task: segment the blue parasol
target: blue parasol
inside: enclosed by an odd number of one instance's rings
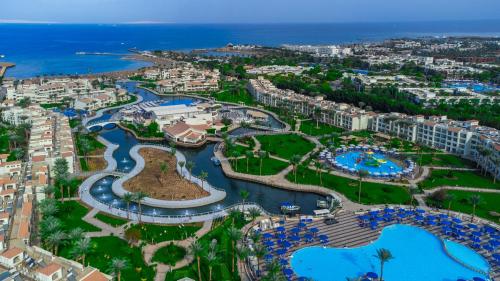
[[[294,272],[290,269],[288,268],[284,268],[286,269],[283,269],[283,273],[287,276],[291,276],[293,273]]]
[[[276,228],[276,231],[279,232],[284,232],[285,230],[286,229],[282,226],[280,226]]]
[[[378,274],[374,272],[369,272],[365,275],[369,278],[374,279],[378,278]]]
[[[462,220],[458,218],[455,217],[451,220],[455,223],[462,223]]]
[[[273,237],[274,236],[270,233],[265,233],[262,235],[264,239],[269,239]]]

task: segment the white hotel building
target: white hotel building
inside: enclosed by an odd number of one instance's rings
[[[357,107],[345,104],[340,104],[330,101],[326,101],[319,97],[310,97],[298,94],[293,91],[277,89],[269,80],[259,79],[251,79],[248,88],[257,102],[274,107],[284,107],[294,113],[298,113],[315,118],[317,109],[321,109],[320,121],[335,126],[353,131],[367,129],[373,131],[396,136],[409,141],[422,144],[467,158],[477,162],[481,166],[498,177],[500,176],[500,131],[496,129],[479,125],[477,120],[462,121],[450,120],[445,116],[437,116],[425,117],[421,115],[412,116],[400,113],[381,113],[367,112]],[[481,155],[484,150],[488,149],[489,153]]]

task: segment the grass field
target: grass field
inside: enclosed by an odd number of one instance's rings
[[[95,218],[101,221],[114,227],[122,226],[128,222],[128,220],[121,218],[116,217],[108,215],[100,212],[95,215]]]
[[[431,189],[435,187],[444,186],[455,186],[472,187],[479,188],[500,189],[500,181],[493,183],[493,178],[483,176],[476,172],[468,171],[435,170],[432,171],[429,177],[423,181],[419,183],[419,186],[424,189]]]
[[[496,193],[470,192],[472,191],[447,190],[447,193],[453,195],[454,198],[451,203],[451,210],[469,214],[473,214],[472,213],[473,206],[470,204],[469,199],[472,195],[479,195],[481,199],[479,205],[476,206],[476,215],[483,218],[493,221],[497,223],[500,221],[499,217],[493,216],[490,212],[500,213],[500,204],[497,203],[500,202],[500,194]],[[448,208],[449,201],[446,200],[442,203],[427,199],[428,205],[435,206],[445,209]]]
[[[355,202],[358,202],[358,181],[329,174],[323,173],[322,178],[322,185],[320,182],[320,176],[315,171],[308,168],[299,167],[297,171],[297,183],[321,186],[334,190],[345,195],[349,199]],[[406,204],[410,202],[410,196],[406,189],[398,186],[367,182],[362,182],[361,203],[366,204]],[[290,182],[294,183],[294,175],[291,171],[286,177]]]
[[[99,237],[91,238],[92,250],[86,257],[86,261],[89,265],[98,269],[105,273],[109,273],[111,260],[114,258],[127,259],[128,267],[122,271],[121,280],[126,281],[154,280],[155,273],[153,267],[148,267],[145,263],[140,248],[129,245],[126,241],[114,236],[107,236],[105,237]],[[67,246],[61,248],[59,255],[71,259],[71,248]]]
[[[294,155],[298,155],[302,156],[314,149],[315,145],[301,136],[294,134],[284,134],[282,135],[260,135],[256,137],[261,144],[261,149],[271,154],[287,160],[291,159]]]
[[[248,159],[248,171],[247,168],[247,159],[245,158],[234,160],[230,160],[231,166],[234,171],[242,173],[256,175],[260,175],[260,159],[257,157],[252,157]],[[271,158],[267,157],[262,159],[262,175],[273,175],[277,174],[284,169],[290,165],[286,162]],[[236,169],[236,162],[237,160],[237,169]]]
[[[63,225],[62,228],[65,231],[69,231],[78,227],[83,229],[84,231],[91,232],[96,231],[100,231],[100,228],[96,227],[82,220],[83,217],[89,212],[88,208],[82,205],[77,201],[67,201],[63,202],[58,202],[58,206],[59,210],[56,217],[60,219]]]
[[[344,132],[344,129],[326,124],[322,123],[319,123],[317,128],[316,123],[317,125],[316,121],[312,120],[307,120],[305,121],[301,121],[300,127],[300,131],[305,134],[313,136],[320,136],[329,134],[334,133],[340,133]]]
[[[158,262],[169,265],[175,265],[179,260],[183,259],[187,252],[185,248],[181,247],[171,244],[157,250],[154,254],[153,258],[152,259],[153,262]]]
[[[201,224],[195,223],[197,224],[188,224],[183,226],[177,225],[167,225],[145,224],[134,224],[129,228],[140,230],[141,234],[141,240],[147,241],[151,243],[158,243],[163,241],[176,240],[182,240],[187,238],[193,236],[195,232],[201,228]]]
[[[421,154],[423,155],[412,154],[413,157],[417,163],[421,163],[422,166],[450,167],[457,168],[473,168],[475,167],[473,162],[469,160],[450,154]],[[421,156],[421,161],[420,159]]]

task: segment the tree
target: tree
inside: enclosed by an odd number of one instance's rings
[[[73,229],[68,233],[67,237],[68,236],[67,238],[72,241],[78,241],[85,237],[83,236],[84,230],[82,228],[78,227]]]
[[[72,256],[78,261],[80,258],[82,261],[82,263],[85,267],[85,261],[86,255],[90,252],[91,248],[91,242],[90,238],[86,237],[84,237],[76,242],[71,252]]]
[[[213,280],[212,279],[212,269],[217,260],[216,250],[215,247],[209,250],[205,256],[205,258],[208,264],[209,270],[209,281]],[[215,241],[218,241],[214,239],[213,241],[217,242]],[[209,244],[212,245],[217,245],[215,244]]]
[[[55,215],[59,210],[58,206],[57,205],[54,200],[49,199],[45,199],[40,202],[39,207],[40,212],[44,218],[51,217]]]
[[[500,158],[493,158],[492,161],[494,165],[493,180],[494,184],[496,184],[496,181],[498,177],[500,170]]]
[[[237,242],[241,239],[242,235],[241,231],[238,229],[234,227],[230,227],[228,230],[228,236],[231,242],[232,252],[232,271],[234,274],[235,270],[235,254],[236,246]]]
[[[259,151],[258,155],[260,160],[260,165],[259,174],[261,177],[262,173],[262,162],[263,160],[267,155],[268,154],[264,151]]]
[[[254,151],[248,150],[245,152],[246,158],[247,174],[249,170],[249,159],[253,157],[253,152]]]
[[[189,173],[189,180],[191,181],[192,170],[195,166],[195,163],[191,161],[188,161],[186,164],[186,168],[188,169]]]
[[[117,277],[117,281],[120,281],[121,279],[121,271],[127,268],[128,268],[128,262],[126,259],[114,258],[113,258],[110,263],[109,266],[110,270],[109,271],[113,273]]]
[[[134,201],[134,195],[132,193],[128,192],[126,193],[125,193],[122,199],[126,203],[127,207],[127,219],[129,219],[130,211],[130,203]]]
[[[300,155],[293,155],[290,160],[291,165],[292,164],[294,176],[294,182],[297,183],[297,167],[301,160],[301,159]]]
[[[88,154],[92,149],[92,148],[89,141],[85,138],[81,138],[79,141],[79,144],[80,152],[83,153],[85,161],[87,162],[88,160]]]
[[[198,177],[200,178],[202,186],[202,189],[204,189],[204,183],[205,181],[208,177],[208,173],[205,171],[201,171],[200,175]]]
[[[64,185],[67,184],[67,181],[69,177],[69,169],[67,160],[64,158],[57,158],[54,164],[54,173],[56,182],[58,183],[60,187],[61,197],[61,202],[63,201],[64,197]]]
[[[200,281],[202,281],[201,274],[200,258],[202,254],[203,250],[203,248],[201,244],[197,241],[194,241],[189,247],[189,251],[193,257],[195,257],[197,261],[197,265],[198,279]]]
[[[314,116],[316,120],[316,128],[319,129],[319,121],[321,117],[321,112],[322,112],[320,107],[315,107],[314,110]]]
[[[259,209],[255,207],[253,207],[248,209],[249,214],[251,217],[253,222],[256,218],[260,216],[261,213]]]
[[[141,223],[142,207],[142,202],[147,196],[147,194],[143,192],[137,192],[133,194],[134,200],[135,201],[138,203],[138,220],[139,224]]]
[[[382,249],[377,249],[377,254],[373,256],[378,259],[380,263],[380,276],[379,280],[382,281],[383,281],[383,274],[384,264],[394,258],[392,255],[392,254],[388,249],[380,248]]]
[[[481,203],[481,196],[477,194],[473,194],[469,199],[469,201],[473,208],[471,219],[471,222],[473,222],[475,215],[476,211],[476,207]]]
[[[240,192],[240,196],[242,199],[242,211],[243,213],[244,209],[245,202],[248,198],[250,194],[248,190],[241,190]]]
[[[161,163],[160,166],[160,170],[162,174],[166,175],[168,172],[168,167],[167,163]]]
[[[254,248],[254,252],[255,256],[257,259],[257,276],[260,277],[260,262],[265,255],[267,254],[267,250],[263,245],[259,244],[257,244]]]
[[[183,177],[184,173],[183,175],[183,169],[186,163],[185,161],[179,161],[178,164],[181,170],[181,174]]]
[[[52,249],[52,253],[57,256],[59,246],[63,244],[66,237],[66,235],[63,231],[59,230],[57,230],[49,235],[47,238],[47,243]]]
[[[44,188],[44,192],[47,197],[48,198],[52,198],[53,194],[54,194],[55,188],[53,185],[49,185]]]
[[[454,202],[455,196],[454,194],[447,193],[445,197],[445,199],[448,203],[448,207],[447,208],[448,216],[450,213],[451,207],[453,200]]]
[[[238,170],[238,159],[240,156],[241,155],[240,152],[237,151],[233,151],[232,154],[235,164],[235,168],[237,172]]]
[[[362,169],[358,171],[358,178],[359,182],[358,189],[358,203],[360,203],[361,199],[361,194],[362,182],[363,178],[367,177],[369,175],[368,171]]]

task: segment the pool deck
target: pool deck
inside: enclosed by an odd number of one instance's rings
[[[368,227],[360,227],[356,212],[342,210],[335,217],[338,223],[331,225],[327,225],[321,220],[316,219],[311,223],[307,227],[316,227],[321,235],[327,235],[329,238],[329,243],[325,246],[339,248],[353,248],[367,245],[378,239],[384,227],[396,224],[398,223],[394,221],[390,222],[381,221],[378,228],[373,230]],[[422,225],[415,223],[411,218],[406,218],[400,224],[412,225],[426,230],[432,233],[441,239],[446,239],[468,246],[467,244],[462,241],[441,234],[441,226],[437,226]],[[494,280],[500,280],[500,266],[494,265],[492,255],[485,250],[474,250],[484,257],[491,264],[490,277]],[[314,242],[306,244],[302,243],[298,246],[291,247],[285,256],[288,260],[292,254],[297,250],[305,247],[318,246],[322,246],[320,242],[315,240]],[[294,218],[286,221],[284,226],[287,230],[291,229],[297,225],[298,219]],[[250,277],[249,280],[255,280],[248,266],[249,265],[245,265],[245,277]],[[465,223],[469,217],[456,213],[452,213],[453,216],[460,216]],[[260,265],[261,270],[265,268],[265,262],[261,260]],[[262,233],[274,233],[274,230],[267,230]],[[478,224],[477,219],[474,223]],[[296,277],[291,280],[297,280]]]

